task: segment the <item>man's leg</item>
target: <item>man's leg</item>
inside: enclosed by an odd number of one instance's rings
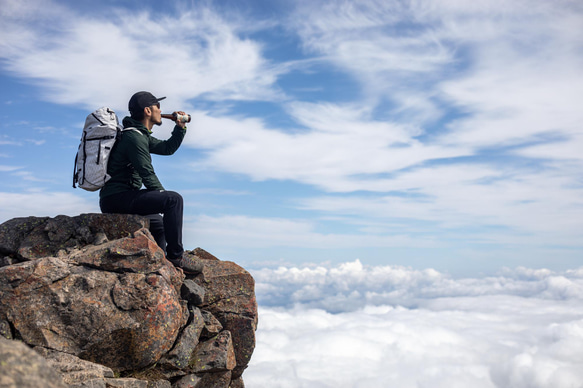
[[[130,191],[104,198],[100,202],[102,212],[107,213],[120,213],[135,214],[147,216],[151,219],[151,216],[156,213],[164,213],[162,222],[164,233],[166,237],[166,256],[175,266],[180,268],[187,273],[200,273],[202,269],[201,263],[189,255],[183,255],[182,236],[183,210],[183,199],[178,193],[170,191],[158,191],[141,190],[137,191]],[[154,230],[159,229],[159,218],[157,218],[158,222],[155,223]],[[153,233],[152,233],[159,246],[161,244]],[[152,223],[149,228],[152,232]]]
[[[166,248],[167,244],[166,243],[163,219],[162,215],[158,214],[150,214],[146,216],[149,219],[150,223],[149,229],[157,244],[164,252],[166,255]]]
[[[163,223],[167,246],[166,247],[167,256],[170,260],[181,258],[184,251],[182,243],[183,209],[183,199],[180,194],[172,191],[140,190],[134,195],[132,200],[129,205],[128,212],[133,214],[146,215],[150,215],[154,213],[163,213]]]
[[[131,204],[133,203],[136,196],[140,195],[140,191],[127,191],[100,199],[100,208],[103,213],[134,214],[131,209]],[[140,213],[140,215],[144,215],[149,219],[150,223],[149,230],[156,241],[158,246],[166,253],[166,243],[163,218],[159,213],[153,214],[144,214]]]

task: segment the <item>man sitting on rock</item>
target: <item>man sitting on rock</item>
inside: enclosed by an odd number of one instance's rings
[[[100,191],[100,208],[103,213],[122,213],[149,216],[151,224],[150,229],[159,246],[164,250],[168,259],[176,266],[181,268],[186,272],[194,272],[196,268],[192,259],[183,255],[184,251],[182,243],[183,208],[183,197],[175,191],[166,191],[156,176],[152,163],[151,154],[171,155],[180,147],[186,132],[186,123],[177,120],[170,139],[160,140],[152,136],[153,125],[161,125],[162,121],[160,103],[165,97],[157,98],[147,91],[134,93],[129,102],[129,109],[131,116],[123,119],[124,131],[111,152],[107,171],[111,178]],[[182,115],[185,112],[175,112]]]

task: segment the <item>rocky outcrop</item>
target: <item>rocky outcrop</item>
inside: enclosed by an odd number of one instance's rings
[[[75,217],[38,218],[34,217],[13,219],[0,225],[0,336],[21,341],[34,349],[59,373],[68,387],[216,387],[243,386],[241,376],[254,350],[257,313],[253,277],[236,263],[222,261],[200,248],[186,253],[199,262],[200,273],[186,275],[167,261],[147,229],[147,218],[131,215],[86,214]]]
[[[0,387],[34,388],[42,387],[51,388],[63,388],[67,387],[60,376],[48,363],[44,358],[37,354],[27,346],[21,342],[17,341],[10,341],[0,337]]]

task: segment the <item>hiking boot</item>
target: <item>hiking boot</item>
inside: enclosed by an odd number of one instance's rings
[[[193,274],[201,273],[203,269],[203,265],[200,260],[195,256],[187,256],[183,255],[182,257],[175,259],[169,259],[170,262],[175,266],[182,269],[184,273]]]

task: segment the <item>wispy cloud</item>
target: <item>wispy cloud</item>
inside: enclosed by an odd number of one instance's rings
[[[59,215],[65,215],[74,216],[82,213],[99,212],[98,204],[93,200],[87,199],[69,192],[54,192],[34,191],[16,193],[0,192],[0,222],[6,221],[12,218],[27,216],[48,216],[53,217]]]
[[[468,151],[462,148],[426,145],[414,138],[418,128],[374,120],[369,117],[369,111],[361,108],[331,104],[294,103],[289,106],[290,113],[300,124],[296,133],[270,128],[260,119],[242,119],[235,117],[214,117],[208,114],[196,114],[196,120],[202,130],[186,141],[193,146],[210,150],[203,166],[229,172],[247,175],[257,180],[277,179],[282,180],[289,179],[317,186],[330,191],[346,192],[363,189],[351,184],[351,176],[383,174],[413,166],[432,160],[466,155]],[[374,186],[365,188],[374,190],[375,179],[370,179]]]
[[[277,93],[272,87],[278,72],[261,56],[261,45],[254,41],[239,37],[233,25],[209,8],[203,7],[176,10],[174,15],[154,15],[148,11],[132,11],[114,8],[99,17],[85,18],[54,2],[42,2],[43,13],[38,12],[38,4],[8,1],[8,7],[3,11],[4,19],[0,44],[6,68],[19,76],[36,80],[41,85],[46,99],[63,104],[80,104],[92,110],[101,103],[123,111],[127,105],[128,96],[141,89],[146,78],[152,92],[168,93],[168,103],[184,106],[187,100],[203,95],[215,99],[240,99],[273,98]],[[22,25],[22,20],[30,18],[36,22]]]

